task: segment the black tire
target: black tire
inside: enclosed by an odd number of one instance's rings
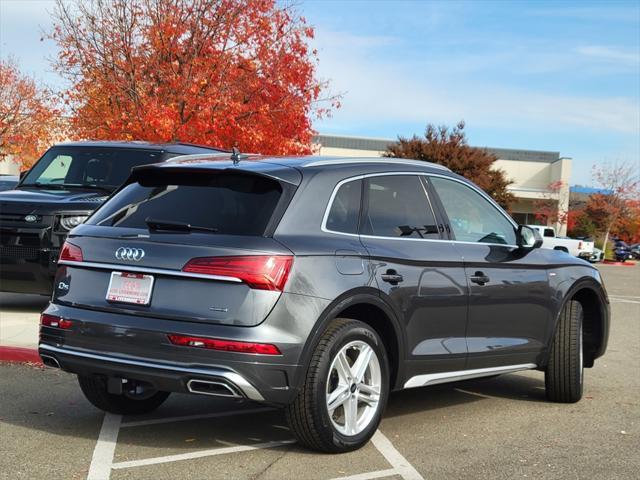
[[[139,398],[135,398],[135,396],[127,396],[126,394],[118,395],[111,394],[107,390],[106,380],[102,377],[94,376],[82,376],[78,375],[79,384],[83,393],[89,402],[99,409],[108,412],[118,414],[141,414],[150,412],[155,410],[169,397],[169,392],[156,391],[148,392]]]
[[[583,386],[584,370],[582,325],[583,321],[583,310],[580,303],[572,300],[565,305],[560,315],[547,366],[545,372],[545,386],[547,400],[564,403],[575,403],[581,399],[583,392]]]
[[[304,382],[294,402],[285,408],[287,420],[294,435],[299,442],[309,448],[323,452],[338,453],[356,450],[366,444],[375,432],[380,422],[388,398],[389,386],[389,370],[387,353],[379,336],[372,328],[362,322],[349,319],[334,319],[328,327],[314,350]],[[343,347],[354,341],[364,342],[372,348],[378,359],[381,375],[380,392],[377,409],[366,427],[360,432],[354,435],[344,435],[335,427],[331,419],[327,405],[327,384],[332,362]]]

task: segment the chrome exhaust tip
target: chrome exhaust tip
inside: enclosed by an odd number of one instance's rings
[[[61,367],[59,363],[55,357],[45,354],[40,354],[40,356],[44,365],[48,367],[61,369]]]
[[[195,379],[190,379],[187,383],[187,388],[190,393],[205,395],[226,397],[231,398],[244,398],[228,384],[224,382]]]

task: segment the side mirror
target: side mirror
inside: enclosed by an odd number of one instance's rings
[[[19,174],[19,179],[22,180],[26,175],[29,171],[30,170],[24,170],[26,171],[21,171]]]
[[[517,231],[517,244],[519,248],[530,250],[541,247],[543,242],[542,238],[537,230],[532,228],[525,225],[519,225]]]

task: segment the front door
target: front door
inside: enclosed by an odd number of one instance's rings
[[[551,298],[548,282],[548,273],[540,249],[526,251],[516,246],[516,229],[512,221],[483,194],[464,183],[449,178],[432,176],[430,180],[446,213],[455,247],[463,259],[470,294],[469,299],[467,338],[468,359],[466,369],[473,369],[536,363],[545,345],[549,327],[552,321]]]
[[[388,174],[365,178],[360,230],[361,240],[370,255],[377,283],[387,301],[392,304],[405,325],[408,356],[406,364],[406,379],[429,373],[463,370],[465,364],[466,350],[465,337],[468,289],[461,257],[452,244],[443,239],[440,227],[443,223],[430,203],[426,181],[422,175]]]

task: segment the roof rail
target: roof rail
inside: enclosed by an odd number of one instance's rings
[[[350,158],[326,159],[313,161],[305,164],[304,167],[324,166],[329,165],[354,164],[369,163],[392,164],[397,164],[418,166],[435,168],[448,171],[452,171],[450,169],[444,166],[430,162],[418,160],[405,159],[389,157],[382,158]]]

